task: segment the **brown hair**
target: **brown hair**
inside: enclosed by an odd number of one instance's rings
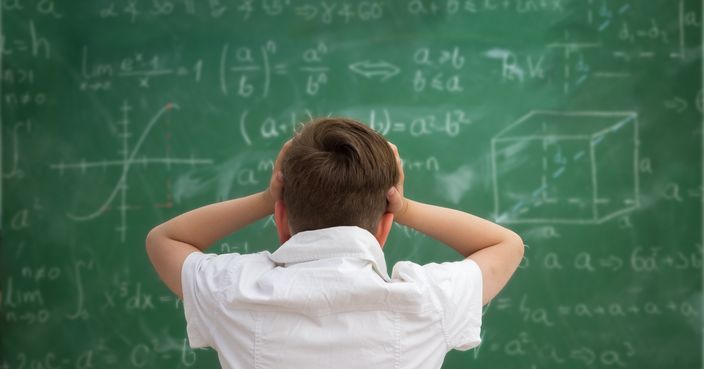
[[[358,226],[367,230],[374,234],[379,220],[387,206],[386,193],[400,178],[394,154],[390,146],[383,136],[367,126],[352,119],[337,117],[315,119],[305,124],[294,137],[282,161],[282,170],[284,178],[283,198],[289,223],[293,233],[336,226]]]

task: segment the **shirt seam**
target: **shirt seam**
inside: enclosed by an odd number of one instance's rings
[[[198,302],[195,293],[198,289],[196,282],[197,276],[198,268],[203,259],[207,257],[203,252],[193,252],[184,259],[184,266],[181,271],[181,278],[182,286],[185,286],[185,291],[182,301],[184,308],[184,314],[187,320],[187,330],[190,324],[191,330],[196,332],[198,342],[195,343],[199,345],[213,346],[213,341],[203,332],[207,331],[207,324],[203,316],[197,313],[195,306]],[[187,292],[189,297],[185,297]],[[185,303],[186,299],[190,302]]]
[[[343,309],[315,310],[303,310],[296,308],[285,308],[283,307],[269,308],[253,305],[248,305],[240,303],[240,307],[226,307],[224,303],[220,302],[219,304],[223,310],[230,311],[234,311],[253,312],[251,311],[266,312],[303,313],[315,313],[316,316],[327,316],[342,313],[376,311],[385,311],[389,312],[411,314],[434,313],[438,312],[437,306],[428,307],[421,309],[405,309],[401,307],[381,304],[377,305],[355,305],[347,306]]]
[[[438,299],[438,297],[435,292],[431,292],[430,297],[432,304],[433,308],[432,312],[436,314],[436,318],[440,326],[440,328],[446,347],[446,351],[449,352],[452,348],[450,344],[450,341],[446,327],[445,315],[445,311],[442,307],[442,305]]]
[[[401,343],[400,320],[400,313],[395,311],[394,318],[395,342],[395,356],[394,365],[395,369],[400,369],[401,351]]]
[[[255,369],[261,368],[261,361],[259,357],[259,347],[261,343],[261,317],[258,312],[254,314],[255,322],[255,328],[254,332],[255,336],[253,342],[253,360]]]
[[[439,308],[441,324],[443,333],[447,347],[448,352],[455,348],[455,344],[450,342],[451,340],[448,333],[447,329],[447,325],[445,319],[446,315],[444,309]],[[463,263],[474,264],[471,266],[479,269],[478,266],[474,260],[466,258],[458,263]],[[482,282],[484,281],[480,281],[480,286]],[[480,318],[481,320],[481,315]]]
[[[446,327],[446,324],[444,315],[445,315],[444,311],[439,311],[440,317],[440,323],[444,339],[446,346],[446,350],[449,352],[452,348]]]
[[[445,315],[445,311],[442,307],[442,305],[439,300],[435,292],[431,292],[431,298],[435,313],[438,314],[438,319],[446,347],[446,351],[449,352],[452,348],[450,344],[450,341],[446,327]]]

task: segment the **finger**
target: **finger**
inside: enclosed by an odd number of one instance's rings
[[[398,149],[396,145],[388,141],[387,142],[392,150],[397,163],[399,162],[400,158],[398,151]]]
[[[272,174],[269,185],[269,191],[272,197],[276,201],[281,200],[283,196],[283,174],[281,170],[282,162],[285,155],[292,142],[291,138],[282,145],[282,146],[275,160],[274,167],[272,171]]]
[[[403,163],[400,157],[400,154],[399,156],[397,151],[396,153],[396,161],[397,167],[399,174],[399,183],[402,184],[404,180],[405,176],[403,169]]]
[[[281,165],[281,161],[282,161],[286,152],[291,145],[292,141],[292,139],[290,139],[284,143],[276,158],[274,166],[274,173],[275,173],[280,170]]]
[[[282,198],[283,186],[283,174],[278,170],[272,177],[269,188],[272,196],[275,200],[279,200]]]
[[[386,196],[387,200],[391,201],[393,200],[396,193],[396,191],[395,187],[391,187],[387,192]]]
[[[399,211],[402,204],[402,199],[401,195],[395,187],[392,187],[387,193],[387,199],[388,203],[387,210],[388,211],[393,213]]]
[[[400,158],[397,146],[387,141],[391,148],[393,152],[395,159],[398,161]]]
[[[399,178],[399,183],[403,184],[405,178],[405,174],[403,168],[402,162],[399,160],[398,164]]]

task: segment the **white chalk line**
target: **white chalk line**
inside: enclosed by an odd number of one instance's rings
[[[123,164],[123,170],[120,178],[110,194],[106,200],[95,212],[84,215],[76,215],[71,213],[67,213],[67,216],[73,220],[80,221],[85,221],[90,219],[94,219],[106,211],[109,205],[114,199],[117,194],[126,184],[126,180],[129,169],[133,163],[136,155],[143,143],[146,137],[150,131],[164,113],[172,108],[175,109],[181,109],[177,104],[168,104],[160,109],[147,125],[139,138],[137,143],[130,154],[128,159]]]

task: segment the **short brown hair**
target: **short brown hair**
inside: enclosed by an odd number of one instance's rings
[[[364,124],[348,118],[337,117],[314,119],[307,123],[295,134],[282,162],[282,169],[284,180],[283,198],[290,227],[293,233],[336,226],[358,226],[367,230],[374,234],[379,220],[387,207],[386,192],[399,180],[399,174],[394,153],[384,137]]]

